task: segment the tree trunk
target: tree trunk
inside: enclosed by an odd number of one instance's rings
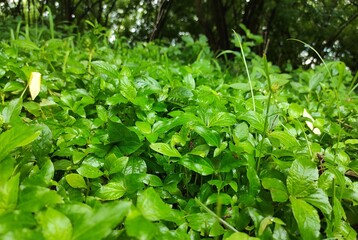
[[[216,50],[225,50],[229,49],[229,39],[227,25],[225,15],[226,17],[226,12],[223,5],[221,0],[212,0],[212,12],[218,36]]]
[[[195,4],[196,14],[198,18],[199,23],[203,29],[206,37],[208,38],[209,45],[213,48],[216,44],[215,38],[209,23],[208,24],[208,20],[205,15],[203,9],[204,8],[201,0],[195,0]]]
[[[244,15],[242,21],[242,22],[252,33],[257,34],[260,26],[260,16],[262,16],[264,1],[262,0],[251,0],[246,6],[244,11]]]
[[[155,25],[151,34],[149,38],[149,41],[153,41],[153,40],[158,38],[164,26],[168,13],[173,2],[173,0],[163,0],[160,6],[160,7],[155,24]]]

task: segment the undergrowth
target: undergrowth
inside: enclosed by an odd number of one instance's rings
[[[0,144],[0,235],[5,239],[248,239],[356,239],[358,213],[357,154],[358,139],[356,79],[342,62],[330,62],[309,70],[301,69],[282,71],[262,57],[254,54],[250,49],[262,40],[257,35],[234,36],[233,40],[241,52],[225,51],[221,55],[234,54],[235,58],[226,62],[214,56],[203,36],[196,40],[186,35],[175,46],[156,43],[137,43],[130,47],[124,38],[109,44],[106,30],[92,23],[93,30],[83,35],[64,36],[52,28],[35,31],[20,24],[1,42],[0,55]],[[32,71],[42,73],[41,91],[33,101],[26,89]]]

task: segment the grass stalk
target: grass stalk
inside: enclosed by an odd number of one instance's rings
[[[352,81],[351,85],[349,89],[351,89],[348,94],[349,97],[350,95],[358,86],[358,82],[356,85],[355,82],[357,81],[358,77],[358,73],[357,71]]]
[[[241,37],[234,31],[234,35],[235,37],[238,41],[240,48],[243,60],[245,67],[246,72],[248,77],[250,89],[251,94],[252,98],[253,106],[253,110],[256,111],[256,109],[254,95],[252,83],[251,77],[249,72],[247,63],[245,55],[241,41],[242,41]]]
[[[266,136],[267,136],[268,118],[269,111],[270,109],[272,92],[271,81],[269,73],[267,59],[266,54],[265,52],[263,56],[264,66],[264,70],[268,84],[269,92],[266,110],[265,115],[264,130],[262,134],[262,138],[260,143],[259,152],[259,156],[257,164],[257,168],[256,171],[259,172],[261,161],[261,154],[263,146],[263,142]]]
[[[329,70],[327,65],[324,60],[318,52],[317,50],[307,43],[301,40],[293,38],[289,38],[288,40],[296,41],[301,43],[308,47],[317,54],[317,55],[324,65],[330,77],[331,79],[332,77],[331,72]]]
[[[195,202],[199,205],[207,212],[214,217],[221,223],[229,229],[235,232],[239,232],[238,230],[231,225],[226,221],[221,218],[216,214],[212,211],[197,198],[195,198]]]
[[[250,88],[250,92],[252,97],[253,110],[256,111],[256,108],[254,94],[253,89],[252,82],[248,67],[245,55],[241,41],[242,41],[241,37],[234,31],[234,34],[235,38],[239,44],[243,61],[245,67],[246,75],[247,73]],[[222,55],[227,53],[231,53],[239,57],[240,56],[238,52],[230,50],[227,50],[223,51],[219,54],[216,56],[218,57]]]
[[[49,25],[50,29],[51,39],[52,39],[56,38],[53,36],[55,36],[54,23],[53,16],[51,10],[47,5],[46,7],[47,12],[48,10]]]
[[[309,148],[309,153],[312,161],[313,158],[313,153],[311,148],[310,143],[308,139],[307,134],[306,135],[305,130],[300,121],[298,121],[298,122],[303,133],[307,144],[308,150]]]

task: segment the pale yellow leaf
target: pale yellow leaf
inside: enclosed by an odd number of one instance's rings
[[[305,121],[306,124],[311,131],[313,131],[314,134],[319,135],[321,134],[321,132],[318,128],[314,128],[313,121],[314,123],[314,120],[312,116],[308,113],[306,109],[304,109],[302,116],[307,118],[311,120],[312,121]]]
[[[41,73],[37,72],[31,72],[31,74],[29,80],[29,89],[31,96],[32,100],[34,100],[39,93],[41,88]]]

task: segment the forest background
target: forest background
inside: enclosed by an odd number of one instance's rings
[[[195,38],[201,34],[205,35],[212,50],[217,52],[221,50],[234,49],[234,45],[231,41],[233,29],[243,35],[248,30],[253,34],[262,36],[262,42],[253,49],[258,55],[262,55],[266,47],[268,59],[283,69],[287,67],[312,66],[318,63],[317,55],[308,53],[308,47],[304,48],[296,42],[286,40],[294,37],[312,45],[325,60],[342,60],[354,73],[357,69],[358,46],[356,42],[358,34],[358,2],[353,0],[323,0],[319,1],[287,0],[240,0],[129,0],[65,0],[61,1],[33,0],[27,1],[1,1],[0,6],[0,26],[3,38],[8,39],[6,35],[10,23],[17,24],[16,19],[20,18],[24,19],[29,23],[46,22],[50,8],[57,29],[61,26],[65,31],[74,32],[83,32],[92,27],[86,21],[95,22],[106,29],[110,29],[112,40],[124,37],[130,41],[145,41],[160,40],[175,43],[181,35],[190,34]]]
[[[283,0],[132,0],[65,0],[61,1],[29,0],[0,0],[0,239],[62,239],[66,240],[163,239],[223,239],[227,240],[256,239],[357,239],[358,221],[358,73],[357,56],[358,0],[319,1]]]

